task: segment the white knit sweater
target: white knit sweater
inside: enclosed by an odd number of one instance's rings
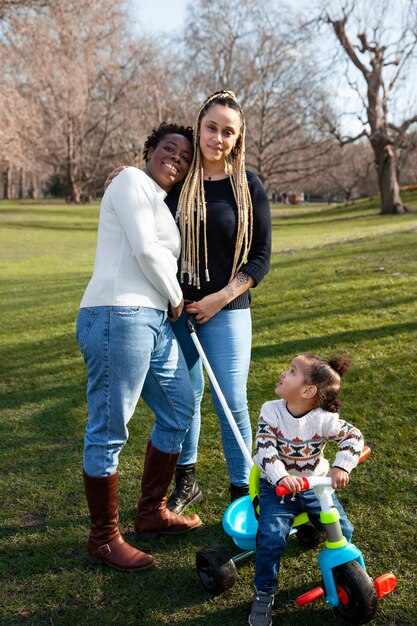
[[[340,446],[333,465],[349,472],[356,466],[364,444],[363,437],[359,430],[345,421],[339,418],[339,414],[326,411],[320,408],[314,409],[301,417],[295,417],[288,411],[285,400],[281,399],[264,403],[261,410],[256,438],[256,453],[254,461],[261,471],[261,476],[266,479],[273,485],[286,476],[290,475],[299,476],[326,475],[329,470],[329,462],[324,457],[324,448],[327,441],[334,441]]]
[[[113,305],[124,306],[143,306],[167,311],[169,301],[176,308],[182,299],[182,292],[176,277],[181,244],[179,231],[165,202],[166,192],[158,186],[156,182],[141,170],[130,166],[121,172],[112,182],[106,190],[101,203],[96,254],[93,274],[79,306],[86,307]]]

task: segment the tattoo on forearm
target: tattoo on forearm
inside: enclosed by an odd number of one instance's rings
[[[232,286],[230,283],[225,286],[226,295],[227,294],[229,298],[234,298],[234,291]]]
[[[224,289],[228,297],[232,299],[236,298],[235,292],[235,288],[239,288],[239,287],[247,285],[249,281],[249,276],[245,273],[241,272],[237,274],[234,280],[234,286],[232,282],[226,285]]]
[[[245,273],[241,272],[237,274],[236,279],[236,283],[237,287],[241,287],[239,286],[246,285],[249,281],[249,276]]]

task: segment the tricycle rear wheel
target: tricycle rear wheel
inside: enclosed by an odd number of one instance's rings
[[[199,551],[196,556],[196,566],[199,577],[205,588],[218,595],[222,593],[233,586],[237,579],[237,572],[235,564],[227,549],[217,544],[206,546]]]

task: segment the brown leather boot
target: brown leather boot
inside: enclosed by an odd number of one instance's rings
[[[152,556],[138,550],[125,542],[118,528],[119,517],[117,504],[118,500],[118,472],[111,476],[105,477],[92,477],[83,472],[85,490],[91,519],[90,532],[87,549],[91,563],[105,563],[116,569],[124,571],[142,571],[154,567],[154,560]]]
[[[166,505],[167,501],[167,491],[174,473],[179,454],[169,454],[156,449],[149,441],[147,449],[141,486],[142,491],[138,506],[138,510],[136,518],[135,529],[139,536],[151,538],[160,535],[177,535],[182,534],[200,526],[202,523],[198,515],[178,515],[168,510]]]

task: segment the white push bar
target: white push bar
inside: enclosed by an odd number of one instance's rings
[[[202,359],[208,375],[218,397],[226,416],[230,426],[235,436],[242,453],[250,469],[254,464],[252,458],[248,450],[231,411],[228,406],[222,391],[216,379],[213,371],[208,361],[197,335],[194,324],[191,318],[187,318],[187,327],[190,333],[191,338],[196,348],[198,353]]]

